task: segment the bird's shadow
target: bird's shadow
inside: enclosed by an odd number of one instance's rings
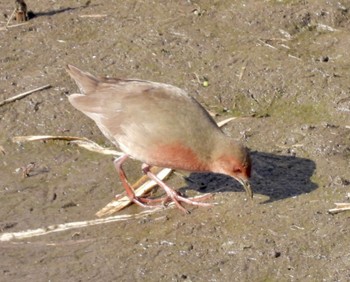
[[[45,16],[51,16],[69,11],[71,11],[79,9],[83,9],[88,7],[97,6],[97,4],[90,5],[89,1],[84,5],[82,5],[78,7],[69,7],[53,10],[48,11],[44,12],[35,12],[32,10],[29,11],[28,14],[29,19]]]
[[[250,182],[254,193],[268,196],[270,198],[262,203],[267,203],[311,192],[319,186],[314,183],[310,179],[314,172],[316,167],[315,163],[309,159],[290,156],[277,155],[269,153],[257,152],[256,151],[251,153],[253,172]],[[220,192],[226,192],[243,191],[243,187],[236,181],[232,178],[221,174],[205,173],[192,173],[185,179],[189,187],[181,189],[190,190],[196,190],[203,193]]]

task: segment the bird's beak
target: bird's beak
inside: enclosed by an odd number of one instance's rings
[[[240,178],[237,180],[241,183],[245,190],[248,198],[253,199],[253,193],[252,189],[248,180],[245,180],[241,178]]]

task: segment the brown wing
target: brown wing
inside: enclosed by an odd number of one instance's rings
[[[86,73],[78,73],[74,68],[74,74],[70,73],[77,83],[84,94],[76,94],[70,95],[69,100],[72,105],[94,120],[105,135],[126,153],[139,160],[156,165],[161,162],[164,167],[164,161],[161,154],[156,154],[158,159],[150,163],[151,152],[155,153],[157,147],[171,146],[179,144],[197,154],[199,150],[202,155],[209,154],[217,135],[222,135],[221,131],[213,120],[199,103],[184,91],[174,86],[153,82],[137,80],[99,80],[90,74]]]

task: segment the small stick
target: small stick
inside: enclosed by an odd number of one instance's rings
[[[242,65],[241,71],[239,77],[239,81],[242,79],[246,69],[247,65],[248,62],[246,60],[243,66]]]
[[[86,138],[77,137],[73,136],[57,136],[47,135],[43,135],[41,136],[17,136],[12,138],[13,143],[14,142],[35,141],[57,140],[69,141],[81,147],[90,151],[95,152],[106,155],[119,156],[123,155],[124,153],[111,149],[102,147],[96,143]]]
[[[350,209],[350,203],[335,203],[336,207],[337,208],[329,209],[328,211],[329,213],[334,214],[339,213],[345,211],[349,211]]]
[[[222,127],[231,121],[237,118],[238,117],[230,117],[232,118],[228,118],[219,122],[217,122],[217,125],[220,127]]]
[[[198,75],[196,75],[198,74],[194,72],[193,74],[194,74],[196,79],[198,83],[202,83],[201,82]]]
[[[302,61],[302,59],[293,55],[289,54],[288,53],[288,57],[299,60],[300,61]]]
[[[260,39],[257,40],[266,46],[271,48],[275,50],[277,50],[279,49],[275,47],[270,44],[267,43]]]
[[[106,155],[121,156],[125,154],[123,153],[112,149],[106,148],[104,148],[96,143],[90,140],[76,140],[71,142],[83,148],[84,148],[93,152],[100,153]]]
[[[103,208],[96,213],[96,216],[101,217],[112,214],[123,209],[128,206],[132,203],[128,196],[122,196],[122,197],[109,203]],[[139,184],[139,183],[143,177],[141,177],[141,179],[136,182],[136,183],[132,185],[132,188],[135,189],[134,192],[136,197],[140,197],[148,193],[153,187],[158,186],[156,182],[152,180],[148,180],[148,181],[137,188]],[[157,177],[162,180],[166,178],[172,171],[172,169],[166,168],[157,173]]]
[[[92,141],[88,139],[83,137],[67,136],[62,136],[44,135],[33,135],[28,136],[16,136],[12,138],[12,141],[15,142],[35,141],[57,140],[72,141],[80,140],[90,142],[88,141],[92,142]]]
[[[96,240],[92,238],[93,239],[83,239],[79,240],[73,239],[65,241],[53,242],[54,241],[48,242],[43,241],[45,242],[40,241],[36,242],[13,242],[10,244],[3,244],[2,247],[7,248],[11,248],[14,246],[19,246],[19,247],[27,245],[36,246],[66,246],[80,244],[84,243],[88,243],[92,244],[90,243]]]
[[[43,86],[29,91],[25,92],[9,98],[4,100],[5,101],[0,102],[0,106],[2,106],[8,103],[12,102],[16,100],[18,100],[31,94],[35,92],[43,90],[51,87],[52,86],[48,84],[48,85]]]
[[[9,28],[16,27],[28,24],[28,22],[24,22],[24,23],[15,24],[13,25],[7,26],[3,28],[0,28],[0,30],[7,30]]]
[[[6,155],[6,153],[4,148],[1,144],[0,147],[0,152],[4,155]]]
[[[51,233],[70,230],[80,228],[96,225],[113,222],[123,221],[131,219],[135,219],[140,218],[152,213],[162,210],[164,208],[156,208],[151,210],[146,210],[140,213],[135,215],[131,214],[114,216],[106,218],[101,219],[97,219],[85,221],[72,222],[61,224],[51,225],[47,227],[30,230],[15,232],[4,233],[0,234],[0,242],[10,241],[16,239],[22,239],[29,238],[37,236],[46,235]]]
[[[62,224],[51,225],[47,227],[23,231],[15,232],[4,233],[0,234],[0,242],[5,242],[10,241],[16,239],[23,239],[28,238],[45,235],[52,233],[70,230],[74,229],[87,227],[97,225],[114,222],[124,221],[132,219],[138,219],[157,212],[164,210],[164,208],[171,208],[175,207],[175,203],[170,203],[165,207],[158,207],[151,209],[143,211],[137,214],[129,214],[113,216],[105,218],[95,219],[91,220],[74,222],[70,222]],[[195,198],[200,198],[203,196],[193,197]]]
[[[15,8],[12,13],[9,19],[6,24],[6,28],[8,28],[8,26],[14,15],[16,11],[16,8]]]

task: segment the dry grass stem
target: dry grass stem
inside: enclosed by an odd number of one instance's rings
[[[125,154],[123,153],[112,149],[106,148],[105,148],[90,140],[75,140],[70,143],[73,143],[81,147],[90,151],[106,155],[121,156]]]
[[[22,239],[45,235],[52,233],[70,230],[80,228],[102,224],[127,220],[141,218],[146,216],[149,214],[154,213],[163,209],[164,208],[154,208],[156,209],[146,210],[137,214],[131,214],[114,216],[106,218],[101,219],[97,219],[85,221],[72,222],[68,223],[53,225],[47,227],[30,230],[15,232],[4,233],[0,234],[0,242],[9,241],[16,239]]]
[[[19,26],[26,25],[29,23],[27,22],[23,22],[25,23],[20,23],[4,27],[0,28],[0,30],[7,30],[9,28],[18,27]]]
[[[193,72],[195,73],[193,73],[198,83],[201,84],[201,81],[197,73]]]
[[[90,140],[86,138],[77,137],[73,136],[58,136],[44,135],[42,136],[17,136],[12,138],[13,143],[14,142],[36,141],[57,140],[70,141],[70,142],[90,151],[106,155],[119,156],[123,155],[123,153],[112,149],[106,148],[105,148]]]
[[[335,203],[336,207],[332,209],[329,209],[328,212],[332,214],[334,214],[346,211],[350,211],[350,203]]]
[[[43,90],[51,87],[52,86],[48,84],[48,85],[43,86],[29,91],[25,92],[9,98],[4,100],[1,103],[0,101],[0,106],[2,106],[6,104],[23,98],[35,92]]]
[[[22,247],[30,245],[33,246],[54,246],[52,247],[59,246],[66,246],[80,244],[87,243],[91,243],[97,240],[94,238],[90,239],[80,239],[82,240],[73,239],[64,241],[54,242],[39,241],[29,242],[11,242],[11,244],[4,244],[0,246],[3,248],[12,248],[15,246]]]
[[[65,231],[92,226],[108,223],[124,221],[128,220],[135,219],[143,218],[151,214],[158,212],[167,208],[171,208],[175,207],[175,203],[170,203],[165,207],[158,207],[151,209],[145,210],[137,214],[129,214],[113,216],[105,218],[102,218],[84,221],[72,222],[61,224],[51,225],[47,227],[16,232],[12,232],[4,233],[0,234],[0,242],[6,242],[17,239],[17,240],[35,237],[63,231]],[[197,196],[199,197],[194,197],[194,199],[202,197],[203,196]]]
[[[288,57],[299,60],[300,61],[302,61],[302,59],[298,57],[294,56],[290,54],[288,54]]]
[[[14,9],[6,24],[6,27],[5,28],[7,29],[10,22],[14,16],[14,15],[16,11],[16,9]]]
[[[239,75],[239,81],[242,80],[244,74],[247,66],[248,61],[245,61],[244,65],[242,66],[241,71]]]
[[[217,122],[217,125],[220,127],[222,127],[231,121],[237,119],[237,117],[230,117],[232,118],[228,118],[219,122]]]
[[[274,47],[274,46],[267,43],[260,39],[258,39],[259,42],[268,47],[275,50],[278,50],[278,48]]]
[[[123,209],[132,203],[130,199],[126,196],[122,196],[122,197],[109,203],[106,206],[96,213],[96,216],[101,217],[110,215]],[[140,197],[148,193],[156,186],[157,186],[157,183],[152,180],[147,181],[140,186],[140,182],[142,178],[141,179],[136,182],[136,183],[131,186],[134,190],[136,197]],[[157,177],[161,180],[163,180],[168,176],[169,176],[172,171],[172,169],[166,168],[161,170],[157,173]]]
[[[44,135],[30,135],[28,136],[17,136],[12,138],[12,141],[15,142],[37,141],[56,140],[72,141],[79,140],[83,141],[92,142],[89,139],[80,137],[70,136],[62,136]]]
[[[334,32],[338,30],[328,25],[318,23],[316,27],[318,31],[325,31]]]

